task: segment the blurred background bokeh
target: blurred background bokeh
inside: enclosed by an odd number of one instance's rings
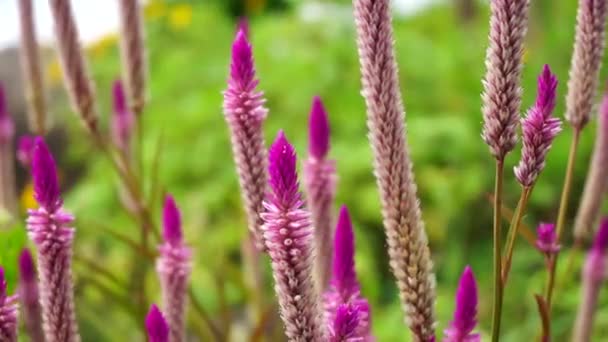
[[[365,296],[371,300],[374,331],[379,341],[409,341],[393,279],[389,272],[377,190],[372,172],[371,151],[367,141],[364,103],[360,93],[359,69],[350,1],[246,0],[161,1],[150,0],[145,3],[146,40],[150,66],[149,103],[143,117],[145,130],[144,161],[146,177],[174,195],[183,212],[186,238],[195,251],[193,283],[196,296],[218,325],[231,331],[231,341],[249,341],[246,313],[249,294],[242,276],[241,244],[246,234],[246,222],[238,190],[227,129],[222,112],[222,91],[226,85],[230,48],[239,16],[248,16],[261,89],[265,91],[270,112],[264,131],[269,142],[282,127],[301,155],[306,155],[307,117],[313,95],[320,95],[328,108],[332,129],[332,157],[336,159],[339,176],[337,204],[346,204],[352,212],[357,236],[357,268]],[[481,122],[480,99],[488,26],[488,1],[463,0],[409,1],[395,2],[394,27],[403,98],[407,109],[408,138],[437,277],[438,332],[451,320],[454,291],[459,274],[470,263],[480,283],[480,329],[486,338],[490,327],[491,299],[491,204],[486,200],[493,183],[493,161],[480,137]],[[77,306],[83,341],[132,341],[142,339],[140,318],[128,307],[134,290],[129,288],[133,251],[119,236],[138,237],[138,226],[120,205],[118,182],[109,162],[97,152],[75,115],[70,111],[62,84],[60,67],[50,41],[46,38],[43,57],[52,128],[48,140],[58,159],[66,207],[77,216],[75,255]],[[563,112],[576,12],[576,1],[535,0],[532,5],[523,76],[524,98],[522,111],[534,102],[536,77],[545,63],[550,64],[560,80],[557,115]],[[540,326],[533,295],[542,291],[546,280],[542,256],[520,238],[504,303],[504,341],[530,341],[537,336]],[[121,73],[116,33],[111,26],[84,32],[86,52],[94,78],[104,128],[110,116],[110,86]],[[533,228],[539,222],[555,219],[571,133],[567,126],[549,153],[547,167],[535,188],[525,223]],[[0,52],[0,79],[8,90],[10,109],[18,125],[18,134],[26,133],[25,104],[16,42],[4,35]],[[557,341],[567,340],[579,299],[580,255],[576,255],[577,265],[568,275],[561,264],[554,308],[554,331]],[[17,254],[27,242],[23,223],[17,223],[13,228],[0,231],[0,262],[7,270],[10,286],[15,284]],[[570,222],[575,214],[595,135],[595,121],[584,131],[572,194]],[[76,1],[75,6],[79,24],[88,28],[86,10],[91,20],[113,22],[117,11],[115,1]],[[0,31],[19,33],[14,0],[0,0]],[[604,292],[594,329],[597,342],[608,336],[608,296]],[[41,37],[53,37],[46,1],[35,1]],[[25,170],[19,169],[20,210],[35,206]],[[510,171],[507,175],[505,203],[513,208],[521,191]],[[151,299],[159,301],[156,276],[149,271],[146,281]],[[272,287],[267,263],[264,259],[267,299],[272,300]],[[519,151],[507,157],[507,171],[518,161]],[[156,219],[160,219],[158,199],[152,203]],[[159,190],[148,183],[148,193]],[[195,318],[191,330],[201,325]]]

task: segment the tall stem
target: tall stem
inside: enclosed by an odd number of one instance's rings
[[[508,231],[506,248],[505,257],[504,263],[502,271],[502,285],[504,290],[504,286],[505,287],[510,270],[515,243],[519,230],[523,216],[526,210],[528,200],[532,191],[532,187],[524,187],[523,189]]]
[[[580,137],[580,130],[575,128],[572,139],[564,183],[563,189],[562,191],[556,227],[557,241],[559,242],[565,223],[568,206],[569,198],[574,172],[574,168]],[[549,270],[549,277],[546,292],[546,300],[549,312],[550,315],[553,291],[555,283],[556,270],[559,253],[556,253],[551,259]]]
[[[502,266],[502,258],[501,247],[502,243],[501,238],[501,216],[500,211],[502,207],[502,195],[504,164],[504,159],[496,160],[495,188],[494,193],[493,233],[493,249],[494,271],[493,315],[492,324],[492,341],[495,342],[499,341],[500,331],[501,316],[502,306],[502,274],[501,270]]]

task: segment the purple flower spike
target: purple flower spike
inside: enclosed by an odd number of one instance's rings
[[[27,135],[24,135],[19,138],[16,156],[23,168],[29,169],[31,165],[33,157],[33,153],[35,145],[35,137]]]
[[[163,306],[170,329],[171,341],[184,341],[185,331],[185,317],[187,300],[186,299],[188,285],[191,272],[191,252],[189,248],[184,245],[181,226],[180,212],[175,202],[171,196],[167,196],[165,202],[163,213],[163,236],[166,242],[159,247],[160,256],[157,261],[157,271],[160,278]]]
[[[280,130],[275,141],[269,149],[269,183],[272,190],[273,194],[278,202],[286,207],[290,207],[301,201],[301,197],[298,191],[298,181],[296,167],[296,151],[286,138],[284,131]]]
[[[545,65],[543,71],[538,80],[538,92],[536,104],[528,112],[525,118],[521,120],[523,135],[523,141],[522,156],[518,166],[514,168],[515,175],[518,181],[525,187],[529,187],[533,185],[545,165],[545,159],[555,137],[561,130],[561,121],[557,118],[553,117],[552,113],[555,107],[557,80],[554,74],[552,74],[548,65]]]
[[[330,342],[350,342],[363,341],[359,336],[357,331],[360,325],[361,315],[360,309],[357,305],[347,304],[342,304],[337,308],[335,317],[333,321],[329,326]]]
[[[369,337],[371,328],[369,311],[369,303],[365,298],[361,296],[360,288],[355,269],[355,242],[353,229],[349,213],[346,206],[341,207],[335,233],[333,251],[334,249],[331,286],[324,296],[325,312],[325,318],[327,322],[335,322],[338,308],[344,304],[351,304],[357,307],[359,314],[358,324],[355,335],[361,338]]]
[[[320,312],[317,305],[319,301],[317,292],[312,279],[313,253],[313,234],[309,212],[303,209],[303,202],[298,189],[298,180],[296,170],[296,157],[294,149],[281,131],[270,148],[268,156],[269,161],[270,193],[264,203],[265,211],[260,215],[264,222],[263,229],[267,250],[271,260],[276,293],[278,298],[281,317],[284,323],[286,336],[289,341],[325,341]]]
[[[466,266],[460,279],[456,295],[456,307],[454,313],[454,317],[449,327],[444,333],[444,342],[479,342],[480,338],[479,334],[471,334],[477,323],[476,319],[478,298],[476,281],[473,273],[470,267]]]
[[[329,140],[330,130],[329,123],[326,111],[320,97],[314,96],[309,121],[309,154],[313,157],[319,159],[325,158],[329,150]]]
[[[165,200],[163,211],[163,236],[166,241],[174,245],[176,245],[182,242],[181,216],[176,204],[172,196],[168,195]]]
[[[560,250],[560,246],[558,242],[554,224],[548,223],[540,223],[537,229],[537,240],[535,244],[538,250],[546,254],[552,254],[556,253]]]
[[[45,209],[48,213],[53,213],[62,205],[55,161],[43,139],[38,136],[35,140],[35,144],[32,161],[32,174],[34,189],[34,197],[40,206]]]
[[[40,208],[28,211],[27,226],[28,236],[36,245],[38,251],[40,303],[42,308],[44,333],[46,341],[64,341],[71,342],[80,340],[74,311],[73,286],[71,266],[72,246],[75,230],[71,225],[74,220],[73,216],[63,210],[60,195],[55,163],[53,158],[42,138],[36,138],[32,164],[32,175],[34,186],[34,196]]]
[[[113,101],[114,115],[112,119],[112,137],[116,146],[123,151],[128,152],[129,144],[132,132],[134,119],[132,113],[128,107],[126,96],[121,80],[115,80],[113,87]]]
[[[239,18],[237,26],[237,30],[243,33],[245,37],[249,39],[250,35],[250,27],[248,18],[245,16],[243,16]]]
[[[239,30],[232,46],[232,55],[228,85],[224,95],[224,113],[230,132],[233,155],[237,171],[244,206],[246,210],[250,235],[257,249],[261,250],[265,249],[261,227],[263,223],[259,215],[263,210],[262,202],[265,196],[267,183],[266,166],[266,150],[263,131],[263,123],[269,111],[264,107],[265,100],[262,92],[257,89],[258,82],[256,78],[252,48],[247,39],[247,33],[243,30]]]
[[[8,106],[5,94],[4,87],[0,83],[0,142],[4,143],[9,141],[13,138],[14,134],[14,124],[12,119],[8,111]]]
[[[42,329],[42,322],[41,309],[39,301],[39,293],[37,281],[36,271],[32,255],[28,249],[23,249],[19,257],[19,295],[23,310],[23,317],[27,334],[29,335],[32,342],[44,342],[44,335]]]
[[[160,311],[157,306],[153,304],[150,309],[146,317],[145,324],[148,336],[148,342],[169,342],[169,327],[165,319]]]
[[[7,291],[7,284],[3,268],[0,266],[0,341],[7,342],[17,342],[17,314],[18,310],[16,300],[17,302],[17,296],[8,296]]]

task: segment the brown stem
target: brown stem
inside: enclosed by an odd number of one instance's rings
[[[501,320],[502,302],[503,297],[502,294],[502,274],[501,270],[502,266],[502,260],[501,247],[502,243],[501,238],[501,219],[500,208],[502,208],[502,193],[503,183],[504,161],[501,159],[496,161],[495,187],[494,192],[494,204],[493,227],[493,247],[494,269],[494,289],[493,302],[492,329],[492,342],[499,342]]]
[[[532,191],[532,187],[524,187],[522,191],[521,196],[517,205],[515,213],[513,217],[508,231],[506,249],[502,273],[502,283],[504,288],[506,284],[510,270],[516,240],[524,213],[525,213],[529,197]]]

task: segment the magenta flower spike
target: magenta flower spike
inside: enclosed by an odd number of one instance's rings
[[[163,303],[163,307],[170,330],[171,341],[180,342],[185,340],[185,316],[187,300],[186,298],[189,279],[191,272],[191,251],[184,243],[179,210],[174,200],[171,196],[166,196],[163,212],[163,234],[164,242],[159,248],[160,256],[157,262],[157,269],[160,279]]]
[[[318,307],[319,297],[313,282],[313,230],[311,226],[310,215],[303,207],[304,203],[298,188],[298,177],[296,171],[296,156],[294,148],[288,141],[281,130],[269,150],[268,165],[270,191],[267,198],[264,202],[265,211],[260,215],[264,221],[263,230],[269,256],[271,260],[276,293],[279,301],[280,315],[284,323],[286,336],[289,341],[324,341],[324,332],[322,325],[321,314]]]
[[[245,16],[243,16],[238,19],[237,29],[237,33],[239,31],[241,31],[244,35],[248,40],[250,37],[250,27],[248,18]]]
[[[353,228],[348,210],[345,205],[341,207],[335,233],[333,249],[333,261],[332,276],[329,289],[324,293],[325,318],[327,322],[332,322],[336,320],[337,309],[343,304],[347,304],[356,306],[358,313],[357,328],[353,335],[362,338],[366,338],[370,336],[371,330],[369,302],[361,296],[361,292],[355,268],[355,244]]]
[[[169,327],[163,315],[156,305],[153,304],[150,309],[146,317],[145,324],[147,332],[148,338],[148,342],[169,342]]]
[[[265,100],[262,92],[256,89],[259,82],[256,78],[252,48],[248,41],[246,32],[239,30],[232,46],[232,56],[228,86],[224,94],[224,114],[230,130],[233,154],[237,170],[242,196],[248,219],[248,228],[257,248],[263,250],[265,246],[262,233],[260,228],[263,223],[258,214],[263,211],[262,202],[266,192],[266,151],[262,126],[268,111],[264,106]]]
[[[536,103],[528,112],[525,118],[521,120],[523,135],[523,141],[522,156],[518,166],[514,168],[515,175],[520,184],[525,187],[531,187],[535,182],[538,176],[545,166],[545,159],[555,137],[561,130],[561,121],[557,118],[552,116],[555,105],[557,83],[557,79],[550,69],[548,65],[545,65],[541,74],[538,79],[538,93]]]
[[[41,309],[39,299],[39,294],[36,270],[32,255],[28,249],[23,249],[19,257],[19,284],[18,291],[23,313],[23,318],[26,332],[29,336],[32,342],[44,342],[44,338]]]
[[[466,266],[460,279],[456,295],[456,305],[453,320],[448,328],[444,333],[444,342],[481,342],[480,335],[472,333],[477,323],[477,308],[478,298],[476,281],[473,273],[470,267]]]
[[[35,143],[35,137],[28,135],[24,135],[19,137],[16,155],[17,159],[23,168],[28,169],[30,168],[32,160]]]
[[[17,317],[18,313],[17,300],[17,296],[8,296],[7,291],[7,283],[5,278],[4,269],[0,266],[0,341],[5,342],[17,342]]]
[[[582,295],[574,328],[572,341],[591,341],[591,335],[595,313],[597,307],[600,290],[608,277],[608,218],[603,218],[590,251],[588,252],[582,274]]]
[[[337,307],[335,317],[328,326],[329,338],[329,342],[361,342],[366,340],[359,335],[359,328],[361,324],[362,314],[360,307],[355,304],[341,304]]]
[[[560,251],[560,246],[558,243],[557,235],[555,229],[555,225],[550,223],[540,223],[537,229],[537,239],[535,244],[538,250],[547,255],[551,255],[556,253]]]
[[[75,229],[70,226],[74,220],[73,216],[64,210],[60,193],[55,162],[43,139],[36,137],[32,163],[32,176],[34,187],[34,197],[40,208],[28,210],[27,227],[29,237],[37,247],[38,258],[40,302],[42,309],[44,335],[47,342],[71,342],[80,340],[75,316],[73,294],[72,273],[71,269],[72,245]]]
[[[331,275],[331,268],[333,225],[333,219],[332,214],[336,188],[336,176],[335,161],[326,159],[329,149],[329,137],[330,131],[328,118],[321,99],[317,96],[313,100],[309,121],[309,156],[304,165],[304,180],[306,192],[308,196],[307,203],[311,213],[314,232],[316,254],[314,272],[315,270],[315,280],[320,291],[326,291]]]
[[[125,92],[121,80],[116,80],[113,85],[113,104],[114,114],[112,118],[112,137],[115,145],[124,153],[128,153],[134,122],[134,116],[128,106]]]

